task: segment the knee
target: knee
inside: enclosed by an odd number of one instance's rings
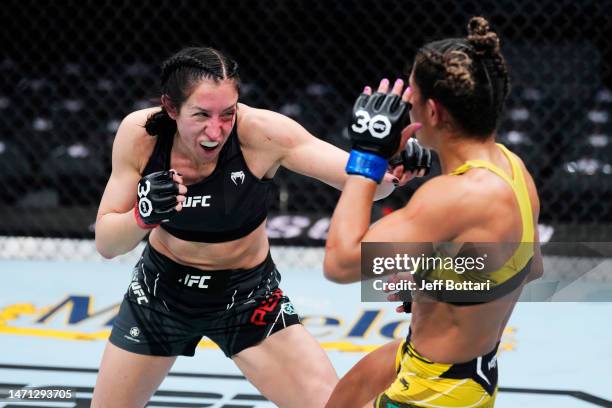
[[[102,397],[100,392],[96,392],[95,388],[93,394],[91,403],[90,408],[110,408],[111,406],[111,402]]]
[[[322,373],[318,376],[312,378],[313,382],[312,386],[313,390],[313,395],[319,395],[319,403],[317,406],[323,407],[328,401],[337,385],[338,385],[339,380],[335,372],[332,369],[332,372],[328,372]]]

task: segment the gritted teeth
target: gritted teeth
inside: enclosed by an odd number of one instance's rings
[[[207,148],[213,148],[217,146],[218,146],[219,142],[207,141],[202,141],[201,140],[200,145]]]

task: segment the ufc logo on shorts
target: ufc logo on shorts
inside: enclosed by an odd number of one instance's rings
[[[390,120],[385,115],[375,115],[372,118],[366,110],[360,110],[355,113],[357,119],[356,123],[352,124],[351,128],[354,132],[363,133],[368,130],[371,135],[376,138],[382,139],[389,135],[391,128]]]
[[[189,287],[193,287],[196,283],[198,288],[208,288],[208,284],[205,284],[207,280],[211,279],[211,276],[203,275],[191,275],[187,274],[184,279],[184,284]]]
[[[139,282],[132,282],[130,286],[130,288],[132,292],[137,297],[136,301],[137,299],[138,304],[147,303],[149,303],[148,299],[145,294],[145,292],[142,288]]]
[[[210,207],[210,203],[208,201],[211,197],[211,195],[207,195],[203,196],[199,196],[187,197],[185,201],[183,202],[182,206],[185,208],[200,206],[203,207]]]

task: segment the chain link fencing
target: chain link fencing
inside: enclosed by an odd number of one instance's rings
[[[292,117],[318,137],[347,150],[349,145],[345,128],[353,99],[365,84],[375,85],[381,77],[404,77],[415,51],[426,42],[449,36],[465,36],[467,20],[474,15],[484,15],[499,34],[512,76],[512,89],[497,138],[522,157],[534,177],[542,200],[541,233],[551,241],[612,241],[612,66],[612,21],[612,2],[589,0],[578,2],[565,0],[533,2],[520,0],[423,2],[391,0],[280,0],[258,1],[237,0],[211,1],[83,1],[43,2],[32,0],[5,0],[1,11],[0,109],[0,235],[65,239],[61,241],[92,238],[97,206],[110,171],[110,153],[115,132],[121,119],[131,111],[154,105],[158,92],[159,64],[183,46],[208,45],[223,50],[239,62],[243,81],[241,99],[246,104],[277,111]],[[273,244],[321,246],[339,193],[322,183],[281,169],[275,179],[278,189],[267,227]],[[375,218],[402,206],[426,179],[415,181],[374,206]],[[0,253],[5,259],[31,250],[57,252],[47,239],[15,248],[17,241],[1,240]],[[440,173],[437,165],[431,177]]]

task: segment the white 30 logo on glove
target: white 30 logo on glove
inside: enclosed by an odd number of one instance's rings
[[[149,180],[145,180],[145,187],[139,185],[137,193],[139,198],[138,204],[138,208],[141,215],[145,217],[150,215],[152,211],[152,204],[150,200],[146,197],[150,190],[151,185]]]
[[[389,135],[391,128],[390,120],[385,115],[376,115],[371,118],[368,112],[364,110],[360,110],[355,113],[357,119],[357,123],[352,125],[351,127],[354,132],[363,133],[368,130],[373,137],[382,139]]]

